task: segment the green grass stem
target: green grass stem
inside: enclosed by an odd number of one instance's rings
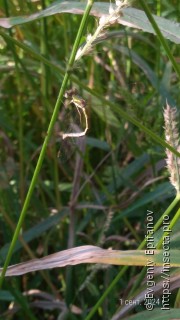
[[[85,320],[90,320],[92,317],[97,311],[100,306],[108,295],[113,289],[118,282],[125,273],[129,267],[127,266],[123,266],[120,271],[113,281],[112,282],[95,305],[91,310],[87,317],[86,316]],[[177,204],[180,200],[180,196],[178,194],[173,201],[161,217],[157,222],[154,227],[154,233],[159,228],[163,221],[163,219],[165,215],[169,215],[172,210]],[[140,284],[145,274],[146,268],[143,268],[139,276],[139,277],[132,288],[130,293],[129,296],[133,294],[133,293]],[[146,239],[144,239],[140,245],[139,244],[138,250],[141,249],[143,249],[146,243]],[[175,220],[177,223],[177,218],[179,215],[179,209]]]
[[[139,1],[147,16],[158,38],[171,62],[175,71],[179,78],[180,80],[180,70],[179,66],[176,62],[167,43],[160,30],[152,14],[151,13],[149,8],[147,4],[144,0],[141,0]]]
[[[119,106],[108,100],[104,98],[97,92],[87,87],[84,83],[77,79],[74,75],[70,74],[69,78],[75,83],[79,85],[80,87],[93,96],[99,99],[102,103],[104,105],[110,106],[113,109],[121,116],[128,121],[132,123],[148,135],[156,142],[166,148],[179,157],[180,157],[180,153],[166,142],[166,141],[161,138],[149,129],[142,124],[136,119],[132,117]],[[45,63],[50,66],[57,71],[58,70],[63,75],[65,71],[62,67],[58,66],[40,55],[24,44],[17,41],[8,36],[7,34],[0,30],[0,35],[5,38],[3,39],[11,40],[17,45],[31,54],[33,54],[35,58]]]
[[[31,182],[28,192],[26,196],[19,220],[17,224],[16,229],[11,242],[3,268],[1,275],[0,282],[0,289],[2,286],[6,271],[11,259],[15,245],[19,235],[23,222],[25,218],[30,201],[37,181],[38,177],[45,155],[46,150],[54,127],[55,122],[57,119],[58,114],[68,82],[75,58],[84,30],[91,9],[94,1],[90,0],[88,2],[83,16],[81,22],[76,38],[68,63],[67,68],[57,100],[54,109],[49,125],[45,139],[43,143],[42,147],[37,163]]]

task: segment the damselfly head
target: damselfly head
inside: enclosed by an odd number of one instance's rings
[[[74,95],[77,95],[78,92],[76,88],[72,88],[72,89],[66,91],[64,95],[65,98],[70,98],[71,100]]]

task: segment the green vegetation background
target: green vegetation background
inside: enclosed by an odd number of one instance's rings
[[[84,90],[84,86],[91,88],[100,96],[117,105],[142,124],[164,139],[163,108],[167,99],[173,105],[180,106],[179,81],[158,39],[154,35],[116,25],[109,28],[108,39],[94,47],[92,53],[82,59],[71,71],[72,75],[77,77],[77,82],[69,81],[67,89],[76,88],[80,96],[86,100],[89,128],[86,137],[77,142],[70,139],[65,146],[58,133],[68,131],[72,122],[82,128],[84,123],[80,123],[74,108],[65,109],[65,99],[61,107],[39,176],[22,229],[24,240],[20,239],[16,246],[11,265],[72,247],[88,244],[120,250],[136,249],[143,239],[146,232],[146,210],[152,210],[157,221],[176,195],[168,180],[168,175],[165,165],[165,149],[154,141],[145,133],[122,117],[117,108],[111,108],[102,101]],[[3,264],[32,177],[63,78],[63,74],[81,21],[81,16],[74,14],[58,14],[43,19],[20,25],[5,31],[8,35],[27,45],[58,67],[48,66],[14,44],[1,37],[0,78],[1,95],[0,106],[0,239],[1,248],[0,255]],[[56,319],[61,312],[55,308],[47,311],[31,307],[30,303],[31,299],[22,296],[22,292],[34,289],[53,294],[61,300],[67,319],[84,319],[90,307],[94,305],[117,274],[119,269],[114,266],[108,268],[84,265],[80,265],[69,269],[57,269],[47,272],[31,274],[6,281],[4,291],[0,291],[2,315],[8,309],[9,301],[14,300],[20,304],[20,310],[7,319],[22,319],[25,315],[32,319]],[[98,311],[95,319],[110,319],[119,306],[119,299],[127,295],[127,288],[131,285],[133,277],[141,271],[137,268],[130,268],[114,289],[112,294]],[[29,15],[50,5],[53,1],[22,1],[2,1],[1,10],[2,17],[11,16]],[[180,14],[179,1],[158,1],[147,1],[152,13],[177,22]],[[180,47],[169,40],[168,44],[177,64],[179,62]],[[98,25],[96,19],[89,17],[87,32],[92,33]],[[66,309],[71,303],[82,310],[81,316]],[[136,312],[143,311],[145,307],[137,307]],[[138,2],[134,1],[133,6],[138,8]],[[114,38],[114,32],[119,34]]]

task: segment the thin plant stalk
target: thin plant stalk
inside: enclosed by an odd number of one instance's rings
[[[53,147],[53,159],[54,157],[53,170],[54,186],[55,190],[56,206],[56,207],[59,211],[61,207],[61,196],[58,184],[59,182],[59,176],[58,167],[57,152],[55,144]]]
[[[6,271],[11,259],[15,245],[19,235],[23,222],[25,218],[30,201],[37,181],[38,177],[45,155],[46,150],[56,121],[58,116],[59,109],[61,105],[66,88],[70,77],[70,73],[72,69],[74,64],[75,58],[86,24],[91,9],[93,4],[94,0],[89,0],[88,2],[83,16],[81,22],[76,38],[67,66],[67,68],[59,93],[49,125],[45,139],[43,143],[42,147],[37,163],[31,182],[28,192],[25,199],[24,203],[16,229],[8,251],[1,275],[0,282],[0,289],[2,286]]]
[[[30,76],[25,64],[23,63],[22,59],[19,58],[18,53],[17,55],[14,45],[16,44],[11,40],[13,40],[13,36],[12,38],[13,33],[11,29],[8,30],[9,36],[7,34],[7,37],[9,37],[9,41],[7,38],[7,43],[10,47],[14,57],[15,65],[15,67],[18,63],[21,67],[28,80],[31,87],[35,89],[36,87],[36,85],[34,80],[35,79]],[[9,5],[8,1],[4,0],[3,3],[6,16],[9,17]],[[4,34],[6,34],[5,32]]]
[[[130,266],[124,266],[120,271],[118,274],[107,289],[106,290],[87,316],[85,319],[86,320],[90,320],[96,312],[103,302],[108,295],[113,289],[118,282],[125,273],[129,267]],[[180,200],[180,195],[177,195],[173,201],[161,217],[157,222],[154,227],[154,233],[159,228],[163,221],[163,219],[165,215],[169,215],[172,210],[177,204]],[[145,238],[139,246],[138,249],[142,249],[145,246],[146,240]],[[132,294],[136,288],[136,282],[131,291]],[[144,274],[144,270],[143,272],[144,268],[142,271],[143,276]],[[140,283],[142,281],[139,281],[139,282]],[[141,278],[139,279],[142,280]]]
[[[165,135],[166,141],[179,151],[179,136],[177,118],[177,112],[176,108],[171,108],[167,103],[166,107],[164,110],[165,131]],[[170,176],[170,181],[172,185],[173,185],[177,192],[176,200],[180,199],[179,174],[179,159],[175,156],[168,150],[166,150],[167,160],[166,158],[167,168],[168,169]],[[130,292],[129,296],[137,289],[144,277],[146,272],[146,268],[143,268]],[[172,220],[169,227],[169,230],[172,230],[179,218],[180,214],[180,210],[178,210]],[[168,233],[169,232],[164,232],[161,238],[156,245],[156,249],[160,249],[162,245],[164,238]],[[167,213],[168,212],[165,212],[165,213],[161,218],[162,221]],[[142,247],[144,247],[144,243],[141,243]],[[168,214],[172,211],[169,209]],[[145,243],[145,238],[144,241]]]
[[[18,117],[18,132],[19,152],[19,169],[20,173],[19,186],[19,190],[21,202],[22,203],[24,199],[24,165],[23,146],[23,121],[22,102],[22,95],[21,93],[17,98],[17,103]],[[9,45],[13,55],[15,63],[15,67],[16,73],[15,71],[17,81],[17,85],[20,89],[20,91],[22,94],[22,86],[20,76],[20,72],[19,68],[20,64],[20,60],[17,53],[16,54],[16,49],[14,45],[14,43],[9,42]],[[9,6],[7,1],[4,1],[4,6],[7,18],[8,16],[9,18]],[[9,35],[12,36],[12,30],[8,30]]]
[[[165,211],[164,213],[159,219],[156,223],[154,227],[154,232],[156,232],[158,230],[162,223],[165,216],[167,215],[169,216],[174,207],[177,205],[180,200],[180,195],[178,194],[169,206]],[[141,244],[140,244],[138,248],[139,250],[143,249],[146,243],[146,239],[144,239]],[[147,238],[148,240],[148,237]]]
[[[180,196],[178,194],[170,205],[166,210],[162,216],[161,216],[157,222],[154,227],[154,232],[156,232],[158,230],[162,223],[165,216],[167,215],[169,216],[174,207],[175,207],[180,200]],[[129,298],[133,293],[138,287],[142,281],[144,277],[146,270],[146,268],[143,268],[137,280],[132,287],[130,292],[129,294]],[[144,248],[145,245],[147,240],[148,240],[148,235],[146,240],[145,238],[141,243],[138,248],[139,250]],[[162,237],[159,241],[157,245],[157,249],[158,249],[158,245],[161,240],[162,238],[163,240],[163,235]]]
[[[49,277],[49,276],[45,271],[41,270],[40,271],[40,272],[45,281],[51,290],[55,297],[59,297],[56,289]],[[27,253],[31,259],[36,259],[36,257],[31,249],[27,243],[24,239],[23,236],[20,235],[19,238],[19,240],[22,245],[22,246]],[[0,207],[0,209],[2,212],[4,218],[11,229],[14,233],[15,228],[15,224],[3,208],[4,207]]]
[[[78,85],[87,92],[91,94],[93,96],[99,99],[103,105],[106,105],[110,107],[126,120],[132,123],[148,135],[157,143],[168,149],[174,154],[180,157],[180,153],[165,141],[149,129],[146,127],[136,119],[132,117],[126,112],[118,105],[116,105],[112,102],[104,98],[97,92],[96,91],[89,88],[82,82],[78,80],[75,76],[70,74],[69,77],[72,81]],[[1,30],[0,31],[0,35],[7,40],[12,41],[12,42],[31,54],[38,60],[42,61],[47,64],[47,65],[60,72],[60,74],[64,74],[64,70],[62,67],[58,66],[50,61],[44,57],[43,57],[24,44],[10,37],[5,33]]]
[[[154,18],[153,17],[147,4],[144,0],[141,0],[139,1],[147,16],[160,42],[164,48],[164,49],[172,64],[174,69],[179,77],[180,80],[180,69],[174,58],[168,45],[159,28]]]
[[[48,66],[43,63],[45,62],[41,62],[41,79],[40,77],[41,85],[41,91],[43,99],[44,110],[45,120],[48,120],[50,112],[50,106],[48,102],[49,78],[49,70]],[[41,33],[41,38],[40,36],[41,41],[40,45],[41,49],[41,55],[42,55],[46,57],[48,56],[48,31],[46,18],[42,18],[40,27]],[[45,1],[46,0],[41,0],[41,4],[43,9],[45,9],[46,8]],[[48,121],[44,121],[46,125],[47,122]]]
[[[180,209],[178,209],[178,210],[172,219],[169,225],[169,230],[171,230],[171,232],[173,228],[176,224],[180,217]],[[160,240],[159,239],[157,246],[156,244],[156,249],[160,249],[163,243],[164,237],[168,235],[169,235],[169,231],[165,231],[162,236]]]

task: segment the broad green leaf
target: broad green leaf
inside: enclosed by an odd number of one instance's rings
[[[86,139],[87,145],[92,147],[97,148],[101,150],[108,151],[110,151],[110,147],[106,141],[104,141],[91,137],[87,136]]]
[[[122,212],[119,216],[114,219],[115,221],[123,218],[126,216],[130,217],[129,216],[134,214],[142,207],[143,207],[148,204],[156,201],[162,201],[165,195],[167,197],[169,194],[169,197],[172,197],[172,191],[174,191],[174,189],[170,183],[169,182],[165,182],[160,184],[155,188],[154,187],[153,191],[149,191],[148,193],[143,195],[143,198],[139,199],[133,203],[134,204],[130,206]]]
[[[10,301],[10,302],[14,301],[14,297],[13,296],[9,291],[5,290],[0,290],[0,302],[1,300],[4,301]]]
[[[169,103],[174,105],[175,103],[167,88],[163,82],[159,83],[160,81],[156,74],[149,66],[146,61],[142,58],[136,53],[132,50],[129,50],[129,48],[117,45],[114,45],[110,47],[117,50],[120,52],[125,55],[130,57],[135,64],[143,71],[147,78],[155,89],[160,93],[163,98],[164,103],[166,100],[170,102]]]
[[[20,16],[8,18],[0,18],[0,26],[6,28],[10,28],[17,25],[22,24],[53,15],[63,13],[79,14],[83,14],[86,4],[81,2],[72,1],[68,1],[62,2],[57,1],[44,10],[42,10],[34,14],[27,16]],[[140,29],[146,32],[153,33],[154,35],[154,31],[146,15],[143,11],[133,8],[126,8],[122,10],[122,15],[119,19],[119,23],[126,26],[137,29]],[[180,24],[166,19],[161,17],[154,16],[155,20],[164,36],[166,38],[176,43],[180,43]],[[97,17],[101,17],[103,15],[109,15],[109,3],[99,2],[95,2],[90,14]]]

